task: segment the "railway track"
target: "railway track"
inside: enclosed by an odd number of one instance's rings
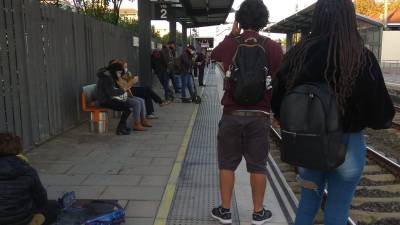
[[[395,129],[400,130],[400,105],[395,105],[395,108],[396,112],[397,112],[392,124],[392,127]]]
[[[348,225],[400,225],[400,165],[389,159],[373,149],[368,147],[367,150],[367,162],[361,179],[358,186],[351,206],[350,217],[348,221]],[[281,142],[281,137],[278,130],[272,128],[271,136],[274,140],[271,145],[271,156],[275,162],[280,171],[294,195],[299,199],[301,188],[296,179],[296,168],[281,161],[280,156],[279,146]],[[323,213],[321,209],[316,218],[315,224],[323,224]]]

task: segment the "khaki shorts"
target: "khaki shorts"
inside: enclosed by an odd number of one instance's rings
[[[251,173],[266,174],[267,169],[266,168],[269,149],[269,139],[270,121],[269,117],[247,117],[227,115],[223,115],[219,124],[218,139],[218,161],[220,170],[230,170],[235,171],[239,165],[243,156],[246,161],[247,171]]]

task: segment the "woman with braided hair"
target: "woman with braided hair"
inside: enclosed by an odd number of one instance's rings
[[[324,189],[328,189],[328,196],[325,208],[324,221],[325,225],[343,225],[347,224],[351,202],[357,185],[362,174],[365,162],[366,148],[362,130],[366,128],[381,129],[389,128],[395,112],[391,99],[388,94],[378,62],[374,54],[365,47],[357,28],[355,9],[351,0],[318,0],[314,14],[312,29],[310,34],[301,41],[287,53],[273,83],[272,109],[276,120],[279,121],[280,107],[285,94],[294,87],[309,82],[328,82],[335,92],[344,132],[343,141],[347,150],[345,162],[337,168],[329,171],[323,171],[300,168],[298,179],[302,186],[301,197],[295,223],[297,225],[312,225],[321,203]]]

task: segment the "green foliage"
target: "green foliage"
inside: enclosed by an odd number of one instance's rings
[[[81,1],[81,5],[76,2],[78,1],[74,1],[75,9],[70,6],[61,4],[62,1],[58,0],[53,1],[49,0],[39,0],[43,4],[52,5],[70,11],[75,11],[97,19],[97,20],[113,24],[124,28],[131,31],[136,35],[140,34],[139,33],[139,28],[138,21],[119,16],[119,7],[123,0],[114,0],[110,1],[104,0],[85,0]],[[161,42],[162,38],[152,25],[152,37],[157,40]],[[113,3],[114,7],[110,9],[110,2]]]
[[[102,6],[96,6],[90,5],[86,7],[84,11],[81,12],[85,14],[85,15],[90,16],[97,19],[98,20],[110,23],[115,24],[116,17],[119,17],[119,15],[115,15],[112,10],[106,7]]]
[[[183,41],[182,40],[182,33],[178,32],[176,34],[176,42],[177,46],[182,46]],[[166,42],[170,41],[170,33],[167,34],[161,37],[161,42],[164,43],[168,43]]]

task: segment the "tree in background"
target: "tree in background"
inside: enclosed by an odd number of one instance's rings
[[[182,38],[182,33],[177,31],[176,36],[176,45],[178,46],[182,46],[183,43]],[[164,43],[168,43],[166,42],[170,41],[170,33],[167,34],[161,37],[161,42]]]
[[[373,0],[355,0],[356,10],[357,13],[371,17],[374,16],[379,15],[383,13],[383,8],[381,3],[376,2]]]
[[[381,18],[383,16],[384,10],[384,5],[383,1],[367,0],[355,0],[356,8],[356,12],[370,17],[377,17]],[[391,12],[396,9],[400,8],[400,0],[388,0],[389,4],[389,12]]]
[[[391,12],[395,10],[400,8],[400,0],[393,0],[395,1],[391,1],[389,5],[389,12]]]
[[[138,21],[126,18],[120,17],[120,9],[123,1],[128,1],[133,2],[133,0],[70,0],[74,5],[69,5],[69,1],[65,0],[39,0],[42,4],[51,5],[84,14],[95,18],[98,20],[113,24],[122,27],[131,31],[136,35],[138,35],[139,31]],[[155,27],[152,26],[152,37],[160,42],[162,39],[159,32],[156,31]]]

